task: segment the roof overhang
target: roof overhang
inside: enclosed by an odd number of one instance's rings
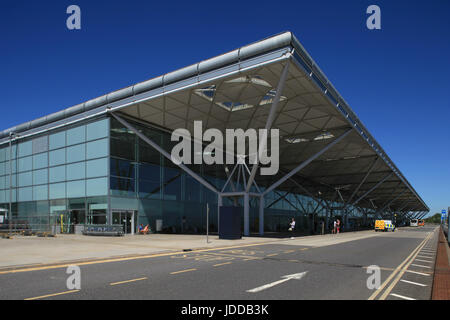
[[[287,181],[280,186],[281,190],[305,193],[297,187],[299,183],[311,194],[321,194],[322,198],[339,201],[336,197],[336,191],[348,198],[358,189],[353,199],[370,190],[391,173],[390,177],[357,205],[373,209],[374,202],[378,208],[388,204],[392,210],[430,211],[427,206],[354,113],[292,33],[286,32],[241,48],[228,53],[106,95],[60,112],[3,132],[0,143],[7,143],[9,132],[21,132],[22,137],[94,116],[110,112],[117,112],[130,118],[167,131],[183,128],[193,132],[193,121],[202,121],[204,130],[214,128],[223,132],[227,129],[263,129],[285,64],[290,60],[290,67],[272,127],[280,130],[280,173],[275,176],[256,176],[256,182],[260,185],[270,185],[299,164],[310,157],[350,128],[353,130],[347,137],[307,166],[293,177],[294,181]]]

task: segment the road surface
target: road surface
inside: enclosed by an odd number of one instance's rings
[[[431,297],[432,277],[438,230],[435,225],[416,228],[403,228],[391,233],[366,232],[366,236],[360,238],[356,232],[355,240],[339,241],[350,235],[346,234],[327,236],[327,240],[308,246],[298,244],[303,242],[298,239],[271,243],[173,253],[166,253],[145,257],[136,257],[80,263],[80,290],[67,285],[67,266],[40,266],[16,270],[0,271],[0,299],[90,299],[182,299],[269,300],[324,299],[362,300],[371,299],[403,300],[416,299],[427,300]],[[376,277],[377,269],[380,275],[378,283]]]

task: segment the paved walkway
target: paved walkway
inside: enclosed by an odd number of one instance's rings
[[[33,236],[15,236],[11,239],[0,239],[0,268],[6,268],[26,266],[38,264],[50,264],[91,260],[117,257],[121,257],[181,251],[185,249],[201,249],[251,245],[249,244],[280,243],[291,245],[311,246],[313,247],[324,246],[367,238],[382,235],[373,231],[362,231],[345,233],[337,235],[319,235],[294,238],[296,239],[284,238],[246,237],[239,240],[221,240],[216,236],[210,236],[207,244],[205,235],[178,235],[158,234],[117,237],[101,237],[77,235],[58,235],[54,238],[45,238]]]

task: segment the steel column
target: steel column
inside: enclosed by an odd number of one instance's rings
[[[250,235],[249,224],[249,193],[245,192],[247,193],[244,193],[244,236],[248,236]]]
[[[264,235],[264,212],[265,202],[264,195],[261,195],[259,199],[259,233],[261,236]]]

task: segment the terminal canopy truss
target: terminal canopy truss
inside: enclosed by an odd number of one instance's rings
[[[326,200],[341,202],[343,207],[350,205],[382,211],[388,209],[393,212],[428,211],[427,207],[414,190],[392,163],[387,162],[387,157],[352,112],[347,112],[344,103],[339,104],[339,96],[329,84],[322,84],[318,75],[312,70],[305,69],[305,63],[297,53],[294,46],[279,54],[279,58],[263,63],[183,89],[168,93],[164,93],[150,99],[118,109],[121,114],[161,128],[172,130],[183,128],[187,129],[193,134],[194,121],[202,121],[204,130],[211,128],[220,129],[224,134],[226,129],[265,129],[285,65],[290,63],[271,127],[280,130],[280,172],[274,176],[261,176],[258,172],[254,180],[259,187],[267,188],[339,137],[351,129],[350,133],[335,145],[303,168],[289,179],[279,185],[277,189],[294,193],[313,195]]]

